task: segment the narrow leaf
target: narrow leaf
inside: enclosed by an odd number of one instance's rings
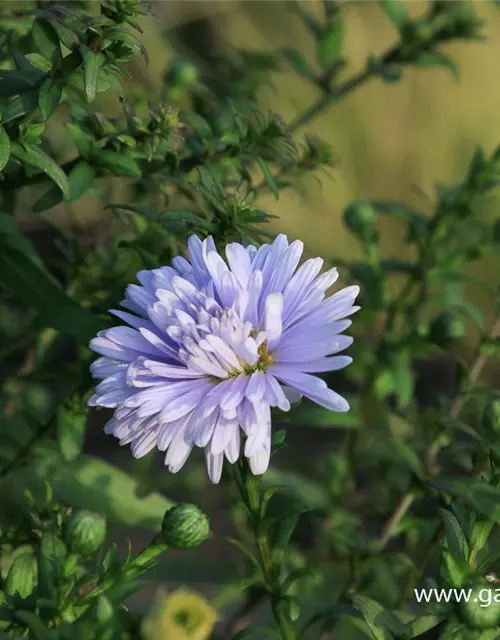
[[[40,90],[38,98],[38,105],[43,118],[46,122],[53,114],[59,105],[61,99],[63,87],[62,81],[56,78],[48,78],[43,84]]]
[[[260,157],[257,157],[257,162],[263,174],[264,179],[271,190],[276,200],[280,199],[279,198],[279,190],[272,175],[268,165],[264,159]]]
[[[97,86],[101,64],[101,56],[86,47],[82,46],[81,49],[84,66],[84,84],[87,100],[90,104],[95,99],[97,91]]]
[[[67,176],[58,164],[49,156],[39,148],[33,145],[26,145],[22,146],[18,143],[12,144],[12,154],[16,156],[21,161],[38,168],[49,176],[57,185],[61,190],[65,198],[68,199],[70,189]]]
[[[11,151],[11,146],[10,139],[4,128],[0,124],[0,171],[2,171],[6,165],[9,159]]]

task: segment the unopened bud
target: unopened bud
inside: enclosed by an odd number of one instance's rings
[[[199,546],[208,536],[210,532],[210,524],[207,517],[196,505],[190,504],[180,504],[173,507],[166,512],[163,521],[161,535],[162,542],[173,548],[189,548]]]
[[[500,621],[500,601],[497,593],[498,589],[494,588],[486,582],[482,582],[475,585],[469,590],[469,598],[460,602],[460,610],[463,618],[472,628],[479,629],[485,629],[497,627]]]
[[[78,510],[73,513],[66,524],[65,531],[65,540],[71,552],[78,555],[85,556],[91,555],[99,549],[104,542],[106,535],[106,522],[104,517],[86,510]]]

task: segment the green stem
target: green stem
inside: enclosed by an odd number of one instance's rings
[[[290,124],[288,128],[290,132],[294,132],[298,129],[308,124],[329,107],[333,103],[338,101],[363,84],[374,75],[373,69],[367,68],[337,88],[324,93],[320,98],[301,114]]]
[[[263,520],[262,507],[262,494],[260,490],[260,477],[251,475],[246,459],[240,458],[234,467],[235,482],[243,501],[249,511],[249,522],[255,542],[259,563],[262,573],[263,581],[270,596],[273,615],[281,633],[283,640],[296,640],[296,633],[291,619],[285,605],[279,579],[279,568],[273,562],[272,552],[267,535],[262,525]]]

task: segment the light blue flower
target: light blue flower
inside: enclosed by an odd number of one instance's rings
[[[89,405],[115,409],[104,430],[118,437],[121,445],[130,443],[134,457],[142,457],[155,447],[166,452],[165,463],[172,473],[181,469],[194,445],[205,449],[208,472],[212,482],[217,483],[221,475],[224,457],[233,464],[240,456],[240,429],[246,434],[244,452],[254,474],[263,474],[269,465],[271,438],[271,406],[285,411],[303,395],[329,410],[343,412],[349,409],[348,402],[313,374],[342,369],[352,362],[350,357],[338,354],[352,344],[352,338],[341,334],[352,324],[348,317],[360,308],[353,305],[360,287],[349,286],[326,298],[325,293],[339,277],[335,268],[319,275],[324,261],[319,258],[306,260],[299,268],[304,243],[297,241],[290,243],[285,235],[279,235],[272,244],[258,248],[233,243],[226,246],[226,262],[219,254],[212,239],[201,240],[192,235],[188,242],[190,263],[182,257],[174,258],[171,266],[137,273],[140,285],[128,285],[122,306],[129,311],[110,311],[131,326],[118,326],[101,332],[90,342],[90,348],[101,356],[90,366],[93,377],[102,379],[89,401]]]

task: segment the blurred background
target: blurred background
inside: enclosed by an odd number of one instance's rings
[[[374,78],[312,122],[306,129],[334,146],[338,165],[321,178],[321,185],[311,177],[302,196],[284,189],[278,202],[271,195],[261,200],[262,208],[279,217],[271,229],[304,240],[308,254],[321,255],[329,261],[359,253],[355,240],[342,225],[342,211],[351,200],[376,199],[399,201],[425,213],[432,211],[436,183],[452,184],[462,179],[478,144],[489,154],[500,142],[500,89],[498,63],[500,56],[500,13],[490,2],[477,2],[477,13],[486,20],[485,40],[449,46],[446,50],[459,65],[460,83],[445,69],[405,69],[402,81],[391,85]],[[151,58],[148,66],[138,62],[131,71],[135,85],[156,100],[162,91],[164,71],[172,59],[180,56],[193,61],[209,74],[213,57],[233,46],[258,51],[278,52],[284,47],[295,47],[310,59],[314,59],[314,42],[289,2],[268,0],[236,1],[167,1],[150,3],[157,20],[142,20],[143,42]],[[190,498],[218,515],[213,526],[219,539],[226,532],[231,501],[226,494],[207,486],[201,462],[197,469],[192,464],[175,478],[165,473],[161,460],[152,456],[134,463],[134,473],[166,491],[171,498]],[[389,48],[398,37],[393,26],[375,2],[350,0],[346,8],[346,54],[350,62],[341,77],[349,78],[363,67],[369,53],[377,55]],[[219,592],[217,585],[237,576],[230,562],[232,551],[227,545],[209,543],[190,555],[189,567],[185,556],[171,555],[157,573],[158,581],[188,582],[231,602],[230,591]],[[291,121],[318,97],[317,89],[303,79],[283,60],[280,71],[272,76],[272,85],[262,90],[259,103]],[[39,216],[19,211],[23,226],[35,239],[52,226],[68,226],[84,235],[87,224],[110,215],[92,195],[72,205],[65,204]],[[313,436],[297,422],[289,437],[291,451],[297,441],[301,458],[293,462],[294,467],[307,473],[316,452],[335,443],[335,432],[317,429]],[[88,434],[87,451],[129,467],[130,452],[121,450],[113,439],[103,435],[100,428],[107,418],[98,416]],[[406,258],[401,229],[393,219],[382,221],[381,240],[384,256]],[[493,285],[500,281],[497,258],[479,261],[474,268],[494,280]],[[156,586],[151,584],[136,597],[135,606],[146,609]],[[107,92],[95,102],[95,109],[113,115],[118,104],[107,102]],[[498,216],[495,197],[482,202],[479,215]],[[406,3],[412,16],[423,13],[429,3],[418,0]],[[304,2],[308,10],[321,16],[321,2]],[[472,292],[472,298],[489,314],[480,292]],[[304,487],[310,501],[321,500],[313,487]],[[151,534],[134,533],[134,549]],[[123,543],[130,533],[128,528],[122,535]],[[57,147],[57,127],[53,141]]]

